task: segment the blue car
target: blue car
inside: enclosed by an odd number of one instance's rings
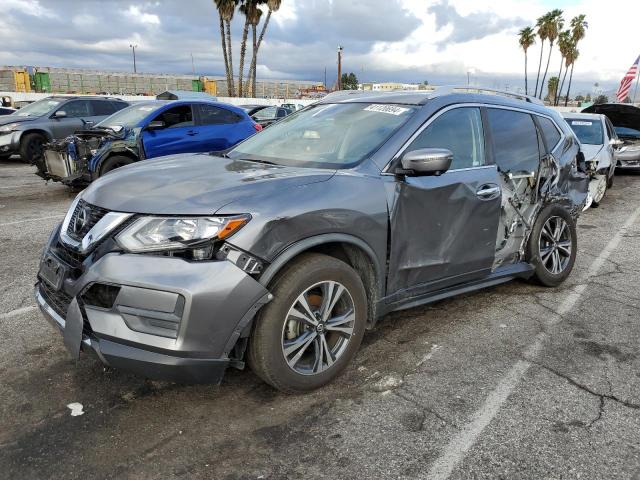
[[[156,100],[136,103],[108,117],[90,129],[79,131],[64,140],[48,144],[44,149],[45,170],[37,173],[44,178],[74,186],[82,186],[114,169],[140,160],[181,153],[217,152],[226,150],[262,129],[243,109],[230,105],[206,100],[196,101],[191,100],[161,101]]]

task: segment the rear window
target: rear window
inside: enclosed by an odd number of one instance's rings
[[[489,125],[494,146],[495,162],[501,171],[507,173],[528,173],[537,171],[539,165],[540,153],[538,143],[538,135],[536,127],[530,114],[515,111],[491,108],[487,110]]]
[[[547,151],[551,152],[558,143],[560,141],[561,135],[553,121],[545,117],[538,116],[537,118],[543,133]]]
[[[98,116],[104,116],[111,115],[115,111],[113,107],[111,102],[107,101],[93,100],[91,103],[93,110],[93,115]]]
[[[199,110],[200,120],[200,125],[213,125],[232,124],[240,121],[241,117],[235,113],[229,110],[211,105],[200,104],[196,106]]]

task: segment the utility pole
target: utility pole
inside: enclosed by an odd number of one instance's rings
[[[327,69],[328,68],[324,67],[324,86],[328,91],[327,84]]]
[[[470,71],[468,71],[467,74],[467,84],[469,87],[470,83]]]
[[[636,80],[636,84],[635,86],[633,100],[632,104],[635,104],[637,100],[638,84],[640,80],[640,66],[639,64],[638,69],[639,69],[637,73]]]
[[[192,70],[192,72],[195,77],[195,65],[194,60],[193,53],[191,53]]]
[[[136,56],[135,49],[139,46],[137,45],[130,44],[130,48],[132,48],[133,54],[133,67],[134,73],[137,73],[136,60]]]
[[[339,45],[338,48],[338,73],[337,86],[337,90],[342,90],[341,78],[342,72],[342,55],[343,47]]]

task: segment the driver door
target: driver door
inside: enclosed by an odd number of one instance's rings
[[[51,128],[54,138],[61,139],[73,134],[73,133],[86,127],[87,121],[91,119],[92,115],[91,107],[88,100],[73,100],[62,105],[57,111],[65,111],[66,117],[56,118],[54,113],[51,118]]]
[[[478,107],[456,107],[437,116],[409,145],[403,153],[425,148],[446,148],[454,154],[450,170],[439,176],[407,176],[396,181],[394,203],[390,206],[391,244],[388,293],[400,293],[407,298],[469,281],[483,278],[490,275],[495,255],[495,247],[501,204],[500,180],[495,165],[488,164],[485,149],[485,139],[481,111]]]
[[[142,141],[146,158],[150,158],[181,153],[190,153],[200,151],[199,147],[200,137],[194,123],[192,105],[179,105],[168,109],[158,114],[152,121],[157,122],[163,122],[164,126],[162,128],[152,129],[145,128],[142,133]]]

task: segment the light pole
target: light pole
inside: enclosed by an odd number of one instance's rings
[[[342,64],[341,66],[342,59],[342,55],[343,47],[339,45],[338,48],[338,75],[337,86],[337,90],[342,90],[341,78],[342,72]]]
[[[137,45],[130,44],[130,48],[132,48],[133,56],[133,67],[134,73],[137,73],[136,60],[136,56],[135,49],[139,46]]]

